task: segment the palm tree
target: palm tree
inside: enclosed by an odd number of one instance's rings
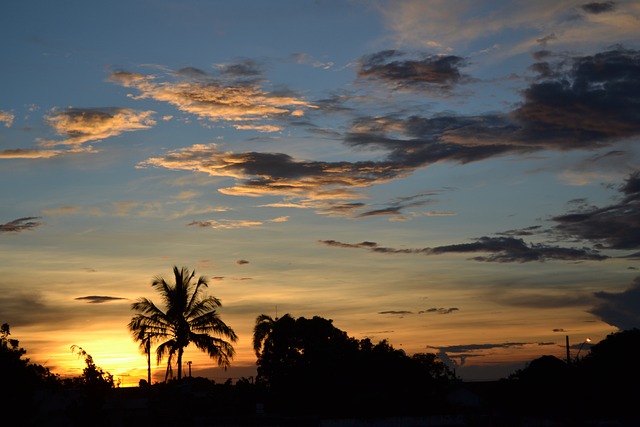
[[[270,344],[273,339],[274,329],[277,327],[278,317],[274,319],[265,314],[257,316],[254,327],[253,336],[253,348],[257,357],[260,357],[260,353],[262,349]],[[291,320],[291,316],[286,313],[283,317],[286,321]]]
[[[160,275],[154,279],[151,286],[159,292],[167,311],[163,311],[147,298],[140,298],[130,306],[137,314],[131,320],[128,327],[135,341],[140,341],[143,348],[150,353],[150,341],[160,342],[156,350],[157,364],[166,356],[168,360],[167,377],[173,361],[177,356],[177,377],[180,381],[182,374],[182,360],[184,349],[191,343],[217,361],[219,367],[228,368],[235,352],[231,342],[237,342],[237,334],[221,320],[216,309],[221,306],[220,300],[212,296],[204,296],[203,291],[208,285],[206,277],[201,276],[194,283],[195,271],[191,272],[185,267],[180,269],[174,265],[175,284],[169,284]]]
[[[265,342],[271,335],[273,331],[274,324],[274,320],[269,316],[265,314],[261,314],[256,318],[256,322],[254,327],[253,340],[253,348],[257,358],[260,356],[260,352]]]

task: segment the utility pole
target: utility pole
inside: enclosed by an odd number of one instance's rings
[[[566,335],[566,359],[567,365],[569,365],[571,364],[570,353],[569,341],[569,337],[570,336]]]

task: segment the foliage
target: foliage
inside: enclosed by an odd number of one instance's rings
[[[614,413],[620,415],[634,415],[635,406],[640,397],[640,390],[636,387],[622,387],[623,383],[636,385],[640,380],[640,367],[637,363],[637,356],[640,351],[640,330],[634,329],[609,334],[605,339],[592,346],[587,355],[568,364],[564,361],[553,356],[543,356],[532,361],[523,369],[517,371],[509,377],[508,394],[504,396],[506,403],[516,411],[523,413],[548,414],[553,415],[570,413],[572,417],[603,417]],[[583,411],[588,407],[588,412]]]
[[[372,414],[404,413],[423,410],[430,405],[423,399],[427,396],[436,404],[434,396],[437,389],[443,389],[454,377],[447,367],[433,355],[419,354],[409,358],[404,351],[395,349],[385,340],[374,345],[369,339],[357,340],[334,326],[332,321],[316,316],[310,319],[302,317],[295,319],[287,314],[280,318],[273,319],[265,315],[258,315],[254,329],[253,343],[257,358],[258,374],[257,381],[267,387],[273,408],[295,408],[299,411],[335,415],[368,411]]]
[[[74,384],[84,387],[88,390],[97,391],[101,391],[115,387],[114,386],[114,382],[113,375],[99,367],[94,362],[92,356],[83,349],[76,345],[72,345],[70,350],[74,353],[77,353],[78,357],[83,357],[87,366],[83,370],[82,376],[73,379]]]
[[[37,364],[30,364],[28,358],[22,358],[28,352],[19,346],[19,340],[10,338],[10,328],[9,324],[5,323],[0,328],[0,376],[4,385],[17,393],[23,391],[50,384],[55,384],[58,380],[57,376],[51,373],[49,369]]]
[[[221,320],[217,311],[221,304],[220,300],[212,296],[204,296],[204,288],[208,287],[207,279],[203,276],[195,280],[195,271],[191,272],[185,267],[179,269],[173,266],[174,284],[167,283],[163,277],[156,277],[151,285],[160,295],[167,311],[163,311],[147,298],[139,298],[130,308],[137,313],[131,320],[128,327],[135,341],[140,343],[145,352],[150,351],[150,342],[159,343],[156,349],[157,364],[167,357],[167,372],[165,382],[171,372],[171,367],[175,360],[177,366],[177,378],[182,379],[182,360],[184,349],[192,343],[199,349],[205,352],[222,367],[228,367],[235,353],[232,343],[238,340],[234,331]]]

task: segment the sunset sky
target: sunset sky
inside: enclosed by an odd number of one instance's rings
[[[240,335],[232,368],[226,372],[191,347],[183,359],[192,361],[193,374],[220,380],[255,375],[255,356],[251,348],[252,329],[257,315],[322,316],[356,339],[386,340],[409,353],[436,352],[466,380],[498,379],[544,354],[565,358],[565,336],[569,336],[573,357],[587,336],[597,343],[612,332],[640,325],[640,1],[309,1],[119,0],[106,2],[10,0],[0,5],[0,323],[7,323],[32,362],[43,364],[60,375],[79,375],[85,365],[69,348],[77,344],[126,386],[146,377],[146,361],[127,331],[131,303],[140,296],[161,302],[149,284],[158,275],[171,280],[173,266],[187,267],[210,279],[208,293],[222,299],[221,318]],[[164,378],[164,365],[153,364],[155,381]]]

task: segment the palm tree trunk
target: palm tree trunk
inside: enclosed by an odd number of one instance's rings
[[[178,372],[177,377],[179,382],[181,380],[182,368],[182,362],[183,350],[184,349],[180,348],[178,350],[178,357],[177,361],[178,367]]]
[[[151,386],[151,376],[150,347],[150,338],[148,338],[146,344],[147,361],[148,369],[148,385]]]

